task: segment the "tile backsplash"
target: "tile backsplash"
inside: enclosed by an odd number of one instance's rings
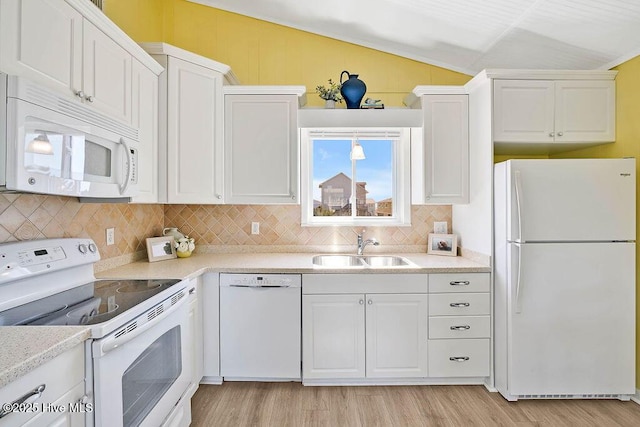
[[[56,196],[0,193],[0,242],[49,238],[74,237],[90,237],[95,241],[103,259],[132,255],[140,251],[146,251],[146,237],[161,235],[164,219],[163,205],[80,203],[77,198]],[[116,232],[115,244],[107,247],[105,232],[107,227],[114,227]]]
[[[301,227],[300,206],[272,205],[169,205],[79,203],[77,198],[41,195],[0,193],[0,243],[9,241],[67,237],[90,237],[96,242],[103,260],[111,260],[98,269],[108,268],[146,257],[146,238],[161,235],[163,227],[176,227],[196,240],[198,252],[299,251],[351,251],[355,246],[355,233],[363,227]],[[381,242],[380,246],[366,248],[372,252],[421,252],[426,251],[428,233],[433,232],[433,221],[447,221],[451,232],[451,206],[412,206],[412,227],[367,227],[366,238],[375,237]],[[116,229],[115,245],[106,246],[105,231],[109,226]],[[260,222],[260,234],[251,235],[251,222]]]
[[[339,251],[353,249],[356,243],[355,231],[361,231],[362,227],[301,227],[300,206],[290,205],[165,205],[165,227],[178,227],[180,231],[194,238],[200,251],[220,251],[267,250],[275,245],[282,249],[291,251],[318,250],[323,247],[327,250]],[[433,232],[433,221],[447,221],[451,232],[451,206],[412,206],[412,227],[367,227],[366,238],[376,237],[382,245],[367,251],[426,251],[428,233]],[[260,222],[260,234],[251,235],[251,222]]]

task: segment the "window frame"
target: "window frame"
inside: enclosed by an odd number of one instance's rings
[[[410,156],[411,140],[411,129],[407,127],[386,127],[382,128],[360,127],[341,127],[337,128],[300,128],[300,140],[301,208],[301,226],[411,226],[411,188],[410,184],[411,168]],[[364,216],[360,217],[346,216],[313,216],[313,152],[312,143],[317,134],[322,134],[325,138],[350,139],[357,133],[374,136],[379,139],[393,139],[393,150],[392,173],[393,179],[392,186],[393,216]],[[388,138],[387,133],[400,133],[398,138]],[[353,193],[352,198],[357,197]]]

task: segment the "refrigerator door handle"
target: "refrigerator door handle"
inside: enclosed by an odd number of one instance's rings
[[[521,298],[520,299],[521,291],[521,272],[522,266],[521,268],[522,256],[522,245],[518,243],[514,243],[514,245],[517,249],[518,254],[517,257],[517,266],[516,264],[517,272],[516,284],[515,307],[515,313],[521,313],[522,309]]]
[[[515,241],[523,242],[524,240],[522,236],[522,211],[521,207],[522,189],[521,173],[519,170],[515,170],[514,173],[515,190],[517,211],[518,225],[518,239]]]

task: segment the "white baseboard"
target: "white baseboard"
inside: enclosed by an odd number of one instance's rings
[[[634,403],[640,404],[640,389],[636,389],[636,391],[635,395],[631,397],[631,401],[636,402]]]

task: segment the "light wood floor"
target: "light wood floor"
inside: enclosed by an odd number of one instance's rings
[[[640,405],[633,402],[623,402],[616,400],[522,400],[516,402],[507,402],[497,393],[490,393],[482,386],[387,386],[365,387],[305,387],[298,383],[260,383],[226,382],[221,386],[201,385],[192,400],[192,426],[399,426],[594,426],[602,427],[626,426],[640,426]]]

